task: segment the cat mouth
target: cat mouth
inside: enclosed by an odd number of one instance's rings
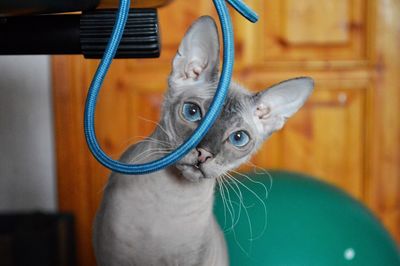
[[[206,175],[202,169],[201,170],[200,164],[196,163],[198,164],[181,164],[177,165],[178,169],[180,169],[184,176],[189,175],[192,177],[199,178],[206,178]]]
[[[200,163],[196,163],[198,164],[192,164],[194,165],[188,164],[187,166],[193,170],[193,171],[202,173],[204,176],[204,173],[200,166]]]

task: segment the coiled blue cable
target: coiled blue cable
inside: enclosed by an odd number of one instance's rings
[[[113,171],[125,174],[144,174],[156,171],[171,165],[180,159],[192,149],[196,147],[212,125],[220,113],[226,97],[231,81],[232,72],[234,61],[234,42],[232,26],[230,15],[224,0],[213,0],[216,9],[220,20],[223,36],[223,65],[219,83],[216,93],[207,113],[189,139],[175,150],[164,157],[155,161],[143,164],[127,164],[114,160],[106,155],[99,145],[96,137],[94,125],[95,115],[95,109],[99,92],[106,74],[115,55],[122,36],[127,19],[130,6],[130,0],[120,0],[116,21],[109,41],[102,59],[95,74],[89,89],[86,101],[84,119],[84,130],[87,143],[94,157],[103,165]],[[247,6],[239,0],[225,0],[241,14],[252,22],[256,22],[258,18],[256,14]]]

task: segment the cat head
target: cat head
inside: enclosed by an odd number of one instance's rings
[[[232,82],[221,114],[198,146],[176,163],[176,167],[188,180],[199,180],[203,178],[215,178],[249,160],[251,156],[272,133],[282,128],[289,117],[299,110],[313,90],[313,79],[303,77],[285,81],[257,93],[253,93]],[[169,78],[169,87],[165,98],[163,110],[162,123],[173,138],[169,139],[174,149],[187,139],[196,128],[210,106],[218,84],[219,74],[219,42],[217,28],[212,18],[207,16],[200,18],[191,26],[181,43],[173,62],[172,71]]]

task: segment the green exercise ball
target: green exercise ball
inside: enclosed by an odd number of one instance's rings
[[[231,182],[220,183],[217,193],[214,211],[220,224],[224,231],[229,253],[230,265],[235,266],[336,266],[346,265],[357,266],[400,266],[400,252],[393,239],[371,212],[359,202],[338,188],[312,178],[303,175],[285,172],[277,172],[271,171],[272,180],[266,173],[252,173],[248,175],[252,180],[242,176],[234,177],[243,184]]]

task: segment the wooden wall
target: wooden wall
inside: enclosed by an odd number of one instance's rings
[[[307,104],[287,125],[283,130],[271,138],[252,161],[259,166],[267,168],[278,168],[308,173],[338,186],[364,202],[377,214],[400,244],[400,120],[398,116],[400,109],[400,3],[396,0],[291,0],[269,1],[246,0],[260,15],[260,21],[253,25],[238,15],[234,16],[236,40],[236,61],[234,78],[252,90],[261,90],[281,80],[297,76],[312,76],[316,82],[316,90]],[[161,58],[148,60],[118,60],[114,63],[103,88],[96,115],[98,137],[104,150],[115,159],[130,144],[134,143],[151,132],[155,125],[147,120],[157,120],[171,61],[186,29],[199,15],[210,14],[216,17],[211,1],[189,1],[177,0],[159,11],[163,46]],[[80,265],[95,265],[91,248],[91,224],[109,172],[98,164],[89,153],[83,135],[83,109],[86,92],[98,61],[85,60],[78,56],[55,56],[53,60],[53,75],[58,177],[59,205],[61,210],[74,212],[77,220],[78,249]]]

